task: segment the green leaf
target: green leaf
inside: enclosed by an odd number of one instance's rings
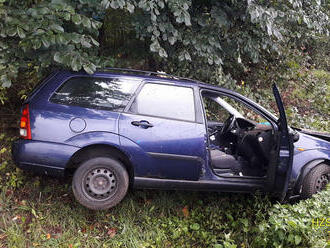
[[[6,87],[10,87],[11,85],[11,81],[6,74],[4,74],[0,77],[0,81],[2,84],[2,86],[6,88]]]
[[[26,37],[25,33],[23,29],[19,27],[17,27],[17,32],[18,36],[22,39]]]
[[[73,42],[77,44],[81,42],[82,38],[81,35],[80,35],[77,33],[72,33],[71,32],[70,37],[72,41]]]
[[[41,15],[45,15],[49,13],[51,13],[50,9],[46,7],[45,7],[38,9],[38,10],[40,14]]]
[[[184,56],[186,60],[191,61],[191,57],[189,53],[187,52],[185,52]]]
[[[63,14],[63,16],[64,20],[69,21],[71,17],[71,14],[67,12]]]
[[[191,21],[189,13],[185,13],[184,16],[184,21],[186,26],[191,26]]]
[[[61,26],[57,24],[54,24],[50,26],[51,29],[59,33],[63,33],[64,32],[64,28]]]
[[[36,50],[40,48],[41,46],[41,40],[39,39],[35,39],[33,40],[32,41],[32,46],[34,50]]]
[[[110,5],[110,4],[109,0],[102,0],[101,3],[101,7],[105,9],[107,9]]]
[[[96,68],[96,66],[92,63],[88,63],[90,64],[84,64],[83,67],[85,71],[89,74],[93,74],[95,72]]]
[[[286,223],[289,224],[291,226],[295,228],[297,225],[294,221],[290,220]]]
[[[72,15],[71,19],[73,20],[71,21],[77,25],[79,25],[81,22],[81,16],[78,14],[74,14],[75,15]]]
[[[88,40],[84,39],[82,39],[81,44],[83,47],[90,48],[92,46]]]
[[[15,36],[17,32],[17,29],[13,28],[15,27],[10,27],[12,28],[7,29],[7,32],[8,36]]]
[[[158,2],[158,6],[162,9],[165,7],[164,2],[161,0],[159,1]]]
[[[48,38],[47,40],[47,37],[43,37],[41,40],[44,47],[47,48],[50,46],[50,42]]]
[[[200,229],[200,225],[197,223],[193,223],[195,224],[191,224],[190,227],[192,230],[198,231]]]
[[[295,244],[298,245],[300,244],[302,240],[301,236],[295,235]]]
[[[60,34],[56,35],[56,43],[59,44],[68,44],[69,41],[65,38],[63,34]]]
[[[95,46],[99,46],[99,42],[94,39],[95,38],[90,37],[90,38],[92,42]]]
[[[166,51],[164,50],[166,49],[160,48],[159,49],[158,53],[160,57],[162,57],[167,58],[168,56]]]
[[[102,24],[101,22],[96,21],[92,21],[91,24],[92,24],[92,28],[97,29],[101,28]]]
[[[134,5],[130,4],[132,3],[127,2],[127,7],[126,5],[127,10],[131,13],[133,13],[135,8]]]
[[[38,28],[40,29],[37,29],[34,33],[34,35],[39,35],[45,33],[45,30]]]
[[[71,67],[73,71],[78,71],[80,70],[82,66],[80,58],[80,56],[78,55],[74,56],[73,55],[71,62]]]
[[[54,58],[54,62],[55,61],[58,63],[63,63],[63,56],[59,53],[61,52],[56,52],[54,55],[53,60]]]
[[[91,28],[91,22],[89,18],[85,17],[82,19],[82,22],[83,26],[87,28]]]
[[[245,227],[248,227],[249,225],[248,219],[244,218],[245,219],[241,219],[241,221]]]

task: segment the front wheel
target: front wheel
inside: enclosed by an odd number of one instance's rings
[[[75,172],[73,177],[72,186],[74,195],[77,201],[84,206],[90,209],[97,210],[105,210],[115,206],[124,198],[127,192],[129,184],[129,177],[127,171],[121,162],[108,157],[96,157],[88,160],[82,163],[80,167]]]
[[[312,196],[312,195],[321,191],[322,190],[326,189],[326,188],[330,181],[330,166],[325,164],[319,164],[308,173],[305,178],[303,182],[302,188],[302,192],[301,194],[302,198],[308,198]]]

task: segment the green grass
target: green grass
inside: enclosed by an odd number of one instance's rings
[[[290,234],[298,241],[297,246],[303,244],[308,246],[321,247],[326,244],[326,231],[318,230],[312,227],[312,218],[329,218],[330,212],[327,208],[330,197],[330,189],[314,199],[301,202],[295,205],[283,205],[272,203],[267,197],[237,194],[155,191],[131,191],[121,204],[108,211],[91,211],[74,202],[69,183],[49,178],[40,178],[28,176],[22,188],[13,191],[6,187],[2,189],[0,197],[1,210],[0,229],[0,247],[63,247],[172,247],[261,247],[276,241],[280,244],[282,231],[283,238]],[[290,242],[284,239],[285,243],[290,246]]]

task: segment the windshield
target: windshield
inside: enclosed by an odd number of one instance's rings
[[[216,96],[212,97],[212,99],[237,118],[241,118],[251,120],[258,123],[263,124],[269,124],[269,123],[265,118],[250,107],[248,106],[250,105],[245,104],[238,100],[227,96],[224,95],[220,96]],[[277,117],[256,103],[251,101],[255,107],[255,105],[257,105],[259,109],[260,109],[268,115],[273,119],[277,121],[278,119]]]
[[[227,110],[229,113],[233,115],[237,118],[244,118],[242,114],[240,113],[228,103],[224,100],[219,97],[215,98],[214,100]]]

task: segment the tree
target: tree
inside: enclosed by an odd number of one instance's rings
[[[96,7],[89,1],[63,1],[59,0],[45,1],[14,1],[0,0],[0,80],[4,87],[9,87],[12,80],[16,78],[19,70],[24,70],[33,68],[38,69],[42,69],[50,67],[66,67],[76,71],[82,68],[89,73],[93,73],[98,65],[102,64],[103,61],[98,56],[98,31],[102,23],[92,18],[93,11]]]
[[[329,1],[305,1],[301,0],[279,1],[249,0],[245,1],[231,0],[218,1],[214,0],[162,0],[158,1],[144,0],[137,1],[127,0],[102,0],[103,8],[122,9],[132,14],[131,22],[138,37],[149,42],[151,51],[158,55],[163,65],[173,63],[172,68],[187,67],[191,74],[199,68],[201,72],[207,68],[217,68],[222,67],[232,72],[231,68],[246,70],[254,64],[267,62],[271,58],[281,53],[283,47],[296,46],[308,41],[329,34],[329,18],[330,6]]]
[[[13,0],[0,0],[0,16],[2,21],[0,25],[0,80],[3,86],[9,86],[11,81],[16,75],[18,70],[26,68],[30,64],[44,68],[51,66],[64,66],[76,71],[82,68],[89,73],[93,73],[96,68],[104,65],[102,57],[97,48],[99,44],[97,38],[101,23],[94,18],[101,20],[104,15],[105,9],[110,8],[130,13],[130,22],[138,38],[147,42],[151,52],[156,55],[160,63],[173,65],[172,68],[185,68],[189,71],[204,70],[204,68],[224,68],[231,73],[232,69],[244,71],[256,63],[265,63],[276,54],[280,54],[283,47],[293,46],[321,36],[329,36],[329,19],[330,5],[329,0],[306,1],[302,0],[276,0],[271,1],[257,0],[221,0],[115,0],[57,0],[31,1],[22,8],[21,2]]]

